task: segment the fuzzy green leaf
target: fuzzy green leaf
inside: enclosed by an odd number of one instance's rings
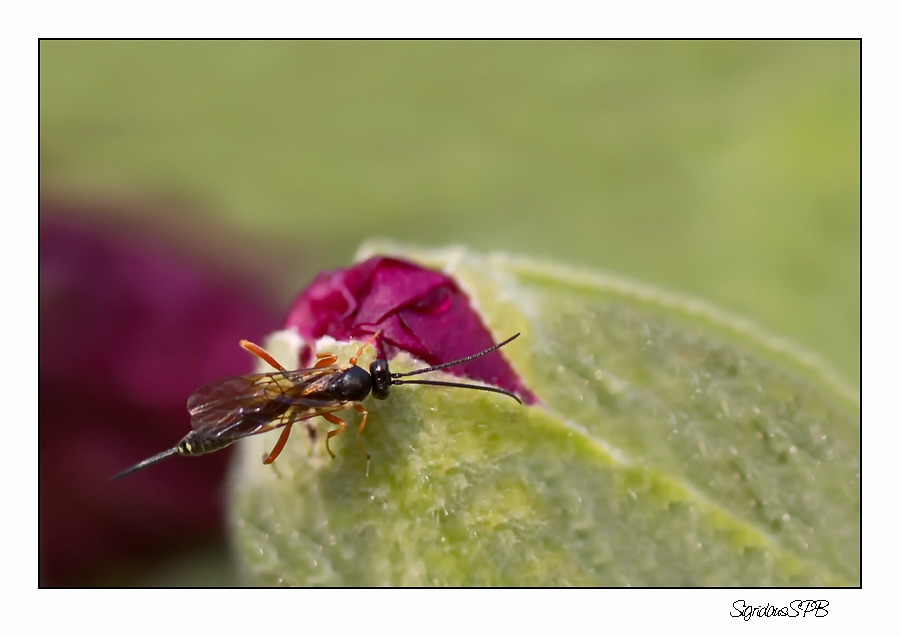
[[[617,277],[500,256],[483,257],[460,249],[430,252],[372,242],[359,255],[393,254],[446,270],[458,278],[498,340],[520,330],[524,334],[503,352],[544,404],[525,408],[494,394],[415,386],[397,388],[387,401],[368,400],[369,419],[361,441],[372,457],[369,467],[354,442],[356,415],[347,411],[348,430],[332,441],[337,459],[328,458],[320,438],[312,453],[300,427],[274,466],[260,464],[277,439],[273,433],[245,440],[231,480],[231,521],[236,549],[248,583],[299,585],[569,585],[838,586],[859,584],[860,530],[860,416],[858,399],[819,360],[708,306]],[[296,364],[296,336],[280,332],[268,344],[284,365]],[[414,360],[403,358],[390,362],[395,371],[414,368]],[[358,344],[328,348],[347,360]]]

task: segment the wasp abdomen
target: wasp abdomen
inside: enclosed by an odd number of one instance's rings
[[[199,455],[216,451],[232,444],[233,440],[229,440],[225,441],[213,439],[200,435],[195,430],[189,433],[178,443],[177,448],[179,455],[186,456],[190,456]]]

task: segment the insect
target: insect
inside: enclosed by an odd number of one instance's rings
[[[364,350],[378,335],[362,346],[345,366],[337,364],[337,355],[323,353],[315,354],[318,360],[314,367],[290,371],[284,368],[264,348],[245,340],[240,341],[241,346],[279,371],[231,377],[202,386],[189,397],[187,408],[191,418],[192,430],[179,441],[177,445],[145,460],[113,476],[110,480],[116,480],[174,455],[193,456],[214,452],[230,445],[240,439],[280,428],[284,429],[271,453],[263,460],[264,464],[271,464],[279,455],[287,442],[293,424],[318,416],[337,426],[326,434],[326,449],[333,459],[329,440],[343,431],[347,423],[332,412],[352,408],[363,416],[357,430],[357,446],[366,457],[371,457],[362,448],[360,437],[366,422],[368,413],[361,403],[370,393],[377,399],[387,399],[392,385],[415,384],[465,388],[502,394],[522,403],[515,394],[500,388],[436,380],[400,380],[455,365],[484,356],[502,347],[518,337],[518,333],[499,344],[467,357],[438,365],[403,373],[391,373],[386,359],[375,359],[367,371],[357,365],[357,360]]]

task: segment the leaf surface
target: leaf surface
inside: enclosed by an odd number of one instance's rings
[[[363,247],[360,257],[391,253],[455,275],[499,341],[520,330],[523,335],[503,352],[543,404],[525,408],[494,394],[419,386],[396,387],[387,401],[366,400],[369,418],[361,441],[372,457],[369,466],[354,444],[356,416],[347,411],[348,429],[331,443],[338,458],[330,460],[320,439],[312,453],[299,428],[276,464],[263,467],[261,459],[275,443],[276,434],[246,439],[231,478],[231,521],[237,554],[249,583],[296,585],[846,586],[859,584],[860,532],[860,415],[858,398],[818,359],[702,303],[614,276],[499,255],[483,256],[460,249],[426,251],[376,241]],[[270,350],[284,365],[296,364],[296,337],[280,332],[269,341]],[[402,357],[390,362],[394,371],[413,369],[416,361]],[[358,344],[329,348],[346,361]]]

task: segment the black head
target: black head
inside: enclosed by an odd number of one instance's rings
[[[467,362],[493,352],[518,337],[518,333],[510,338],[490,348],[464,358],[426,368],[403,373],[391,373],[386,359],[378,359],[372,362],[369,369],[370,386],[373,396],[378,399],[386,399],[389,395],[391,385],[415,384],[462,388],[499,393],[510,397],[521,404],[521,400],[513,393],[499,388],[493,387],[445,381],[427,380],[399,380],[405,377],[413,376]],[[362,372],[360,368],[354,367]]]
[[[389,395],[392,382],[391,373],[387,361],[383,359],[377,359],[370,364],[369,373],[371,377],[372,389],[372,395],[378,399],[386,399]]]

